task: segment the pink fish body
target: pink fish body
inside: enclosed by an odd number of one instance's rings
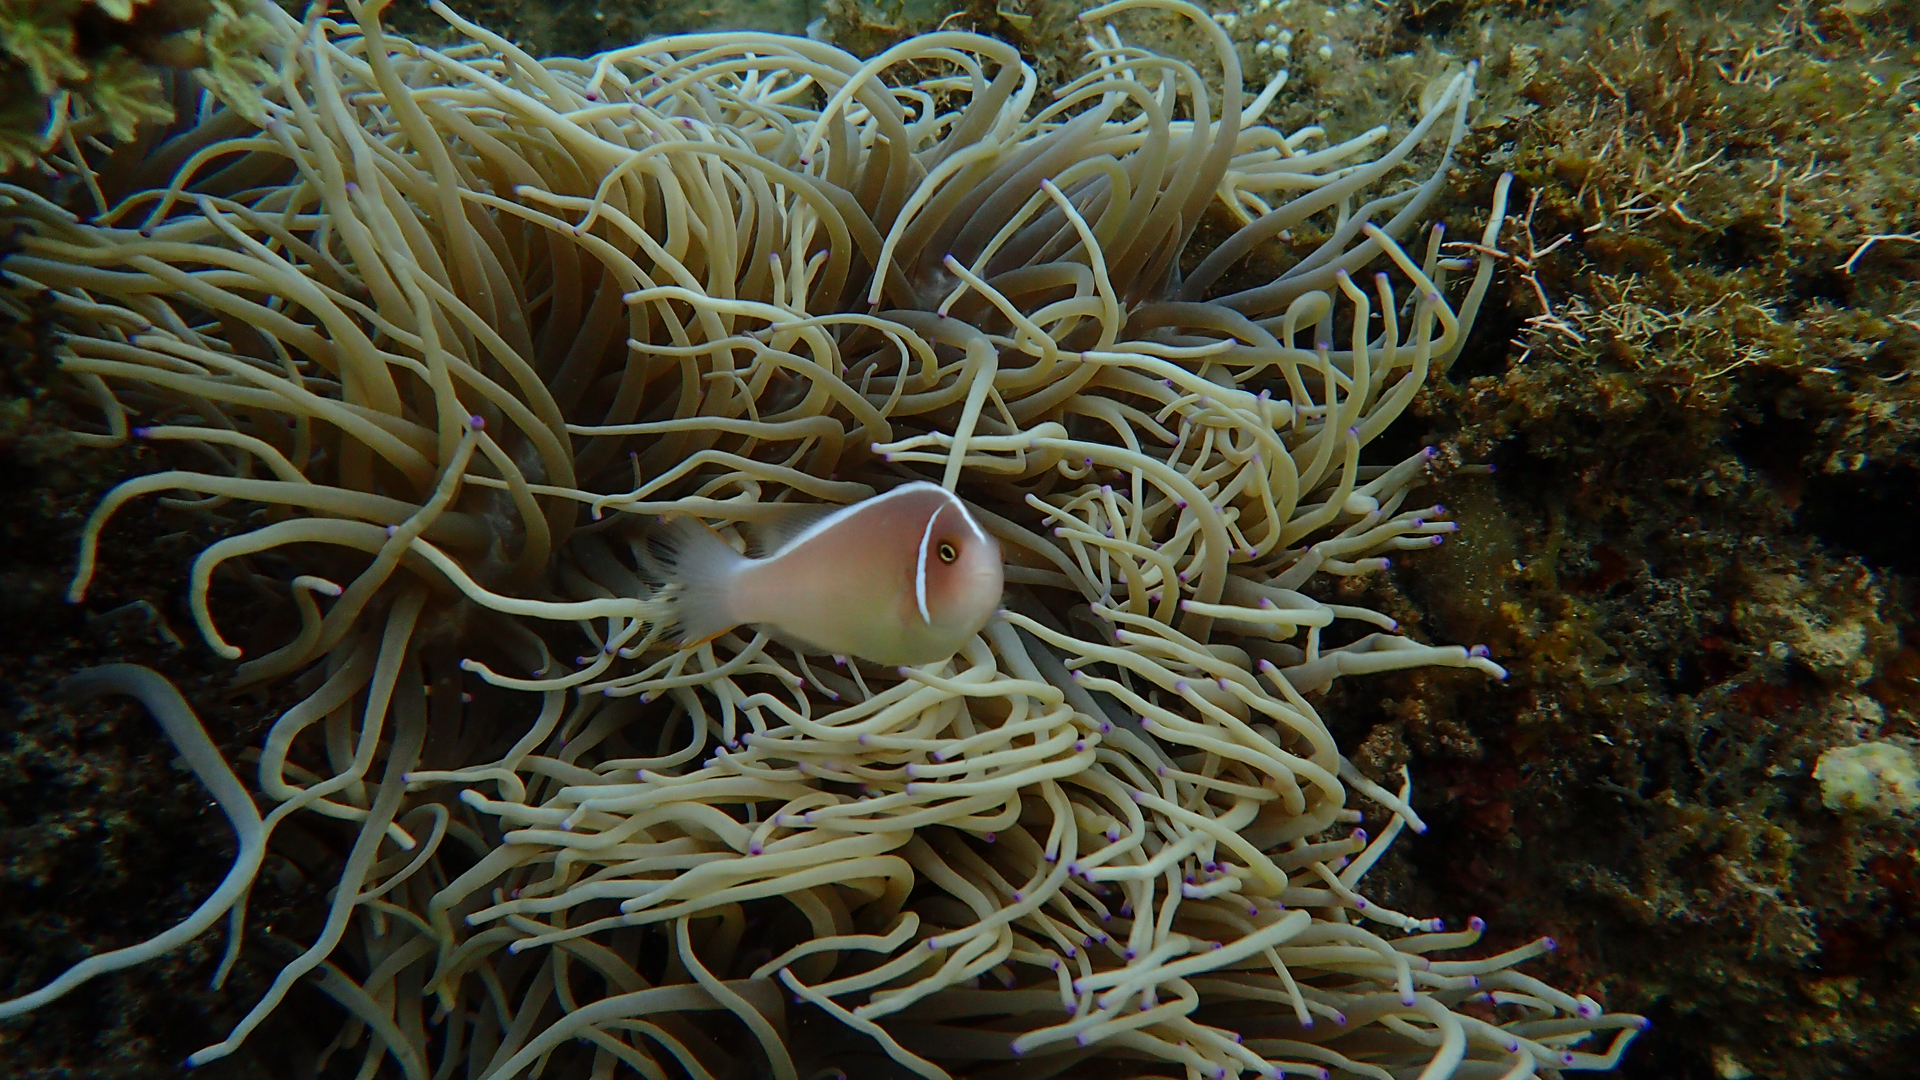
[[[947,659],[985,626],[1000,605],[1004,581],[1001,548],[953,493],[935,484],[917,481],[822,516],[759,559],[742,555],[695,518],[675,518],[665,536],[665,578],[678,587],[674,604],[685,643],[699,643],[745,623],[763,627],[781,639],[831,654],[852,656],[887,665],[920,665]]]

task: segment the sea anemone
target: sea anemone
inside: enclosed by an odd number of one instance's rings
[[[537,60],[436,4],[468,43],[436,51],[383,33],[377,3],[348,3],[355,21],[278,16],[277,75],[246,114],[207,99],[190,123],[58,158],[89,217],[21,187],[0,188],[20,249],[4,264],[11,304],[48,296],[67,328],[60,363],[103,416],[90,440],[183,443],[192,464],[125,482],[88,522],[72,596],[84,594],[107,520],[132,497],[182,491],[230,530],[192,565],[191,609],[240,686],[291,681],[298,693],[259,749],[260,822],[233,810],[251,860],[290,816],[335,818],[347,837],[322,920],[250,1013],[193,1064],[227,1055],[305,978],[351,1017],[334,1044],[405,1075],[798,1076],[860,1060],[922,1076],[1124,1076],[1508,1076],[1610,1066],[1641,1022],[1513,970],[1552,943],[1450,960],[1480,937],[1368,901],[1359,883],[1415,811],[1344,758],[1307,697],[1343,675],[1434,664],[1503,674],[1482,650],[1409,641],[1385,615],[1312,596],[1327,575],[1367,575],[1453,531],[1442,507],[1408,505],[1432,454],[1373,464],[1362,452],[1458,352],[1492,269],[1443,259],[1437,227],[1402,248],[1443,186],[1472,101],[1472,69],[1439,80],[1413,127],[1324,145],[1262,124],[1281,82],[1245,101],[1234,48],[1203,12],[1179,0],[1120,0],[1089,12],[1089,69],[1048,96],[1012,46],[970,33],[931,32],[864,61],[822,42],[746,32],[667,37],[585,59]],[[748,629],[683,649],[645,555],[652,521],[692,514],[739,542],[791,504],[848,504],[914,478],[955,489],[1008,552],[1005,611],[948,663],[898,670],[805,656]],[[1185,15],[1214,53],[1219,75],[1126,44],[1108,21],[1145,6]],[[1256,280],[1243,264],[1284,235],[1306,255]],[[231,908],[237,956],[246,901],[229,887],[196,914],[197,930]],[[1239,225],[1201,259],[1187,245],[1210,213]],[[115,964],[100,962],[0,1011],[14,1015]],[[1367,836],[1350,794],[1375,805],[1386,825]],[[1456,308],[1445,275],[1474,269]],[[1480,247],[1496,244],[1504,181]]]

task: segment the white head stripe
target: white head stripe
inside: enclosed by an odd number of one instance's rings
[[[938,515],[938,512],[930,516],[919,547],[915,579],[916,597],[919,611],[925,623],[931,626],[931,619],[927,599],[927,585],[926,578],[928,551],[931,538]]]
[[[983,543],[987,542],[989,537],[975,519],[963,501],[958,498],[956,494],[944,488],[936,488],[950,506],[958,511],[960,515],[977,539]],[[929,482],[918,482],[908,487],[935,487]]]
[[[975,520],[971,513],[957,497],[953,497],[954,504],[959,510],[961,515],[975,536],[980,542],[985,543],[990,539],[983,529]]]

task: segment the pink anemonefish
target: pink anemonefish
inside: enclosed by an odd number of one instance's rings
[[[746,557],[695,517],[674,517],[655,538],[659,577],[677,587],[672,603],[686,645],[698,644],[746,623],[766,629],[782,640],[831,654],[853,656],[886,665],[923,665],[948,658],[985,626],[1000,605],[1004,581],[1001,547],[953,493],[933,483],[913,482],[818,517],[779,541],[764,557]]]

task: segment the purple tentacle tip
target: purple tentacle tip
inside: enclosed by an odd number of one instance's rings
[[[1476,644],[1467,651],[1470,657],[1483,658],[1490,655],[1490,650],[1485,644]]]
[[[1572,1066],[1576,1060],[1575,1054],[1570,1051],[1562,1051],[1560,1055],[1560,1060],[1563,1065]]]
[[[1556,939],[1549,936],[1541,939],[1541,943],[1542,947],[1549,951],[1557,950],[1558,944]]]
[[[1446,536],[1437,534],[1430,538],[1430,546],[1441,546],[1444,542]]]
[[[753,856],[758,856],[762,854],[764,850],[761,844],[755,842],[749,845],[748,853]]]
[[[1595,1006],[1587,1002],[1580,1002],[1577,1007],[1576,1014],[1582,1018],[1590,1019],[1597,1015],[1599,1011]]]
[[[1363,844],[1367,842],[1368,838],[1368,833],[1363,829],[1354,829],[1350,838]]]
[[[1470,917],[1467,924],[1470,931],[1477,933],[1484,931],[1486,924],[1482,918],[1476,915]]]
[[[469,416],[467,422],[470,430],[477,431],[485,430],[486,426],[486,422],[483,416],[475,414]]]
[[[1651,1029],[1653,1025],[1651,1020],[1645,1017],[1641,1017],[1636,1019],[1635,1025],[1637,1029],[1644,1032]]]

